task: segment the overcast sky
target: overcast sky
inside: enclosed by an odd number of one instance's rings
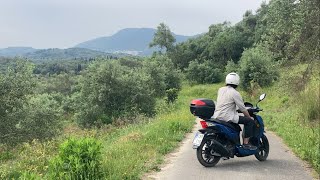
[[[0,48],[12,46],[30,46],[36,48],[69,48],[81,42],[95,38],[105,36],[109,36],[124,28],[136,27],[137,28],[141,27],[156,28],[159,23],[163,22],[168,25],[172,32],[183,35],[192,35],[207,32],[210,25],[227,21],[234,23],[239,22],[246,10],[257,10],[263,0],[0,0]]]

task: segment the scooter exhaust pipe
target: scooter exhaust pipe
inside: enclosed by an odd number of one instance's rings
[[[211,141],[213,142],[210,147],[210,149],[211,147],[213,151],[219,154],[223,157],[229,157],[230,155],[230,154],[229,150],[224,147],[221,143],[213,139]]]

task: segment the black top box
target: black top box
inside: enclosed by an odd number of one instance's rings
[[[195,116],[197,116],[202,119],[209,119],[213,116],[215,109],[215,105],[213,101],[213,100],[202,98],[198,98],[200,99],[196,99],[192,100],[191,104],[190,105],[190,112]]]

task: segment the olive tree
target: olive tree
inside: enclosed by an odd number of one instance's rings
[[[167,51],[170,51],[173,47],[175,41],[176,41],[170,30],[168,26],[163,23],[160,23],[158,27],[157,26],[157,30],[152,41],[149,45],[150,47],[159,46],[161,49],[166,48]]]
[[[269,51],[264,48],[260,46],[257,47],[245,50],[241,58],[240,63],[240,69],[241,83],[245,90],[246,89],[250,89],[252,83],[256,83],[261,87],[270,85],[273,81],[277,79],[279,75],[276,67],[274,62],[272,58],[273,57]]]

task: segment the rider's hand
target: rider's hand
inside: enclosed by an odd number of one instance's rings
[[[249,117],[253,120],[255,119],[253,117]]]

